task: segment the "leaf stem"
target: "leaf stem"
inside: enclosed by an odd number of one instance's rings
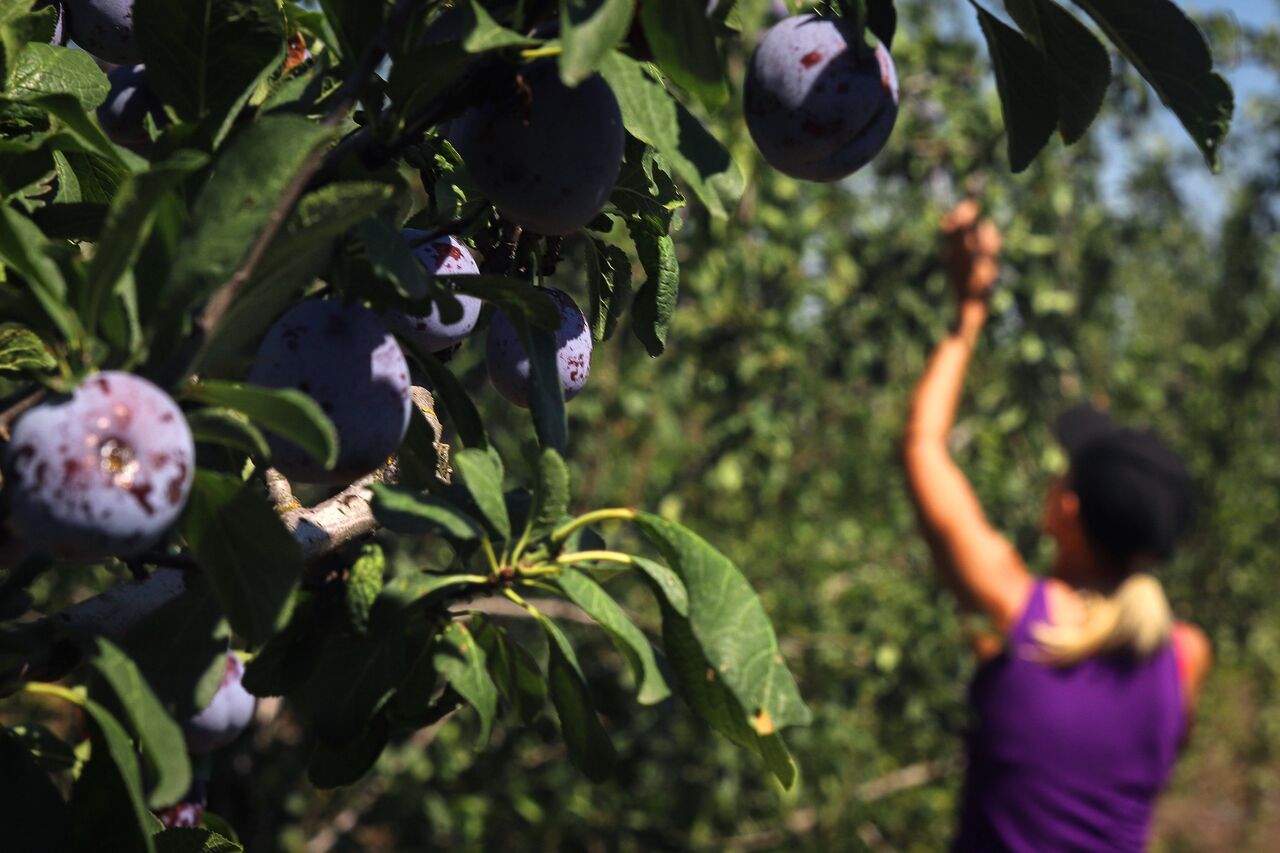
[[[500,564],[494,551],[492,544],[487,536],[481,538],[481,545],[485,553],[491,569],[492,574],[496,575],[500,573]]]
[[[550,44],[535,48],[523,49],[520,53],[521,58],[530,60],[560,55],[563,50],[562,45],[558,44]]]
[[[28,682],[23,685],[23,691],[29,693],[51,695],[65,700],[80,707],[84,707],[86,703],[86,698],[74,691],[60,685],[40,682]]]
[[[557,565],[538,565],[518,570],[518,573],[521,578],[530,578],[548,576],[555,576],[563,573],[563,569]]]
[[[556,563],[563,565],[582,562],[599,561],[612,562],[627,565],[634,565],[635,561],[632,555],[620,552],[605,550],[589,550],[559,555],[556,559]]]
[[[635,509],[625,508],[607,508],[589,512],[567,523],[554,531],[550,537],[551,541],[558,543],[563,541],[575,531],[580,528],[603,520],[617,520],[630,521],[635,520],[638,514]]]

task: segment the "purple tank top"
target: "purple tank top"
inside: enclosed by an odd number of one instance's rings
[[[1091,659],[1071,667],[1057,668],[1036,662],[1027,655],[1036,648],[1030,627],[1047,619],[1045,582],[1037,579],[1023,613],[1010,633],[1005,652],[979,669],[969,693],[976,717],[968,742],[968,765],[959,831],[953,851],[1052,853],[1056,851],[1144,851],[1155,800],[1174,766],[1184,726],[1183,700],[1171,644],[1145,660],[1114,656]]]

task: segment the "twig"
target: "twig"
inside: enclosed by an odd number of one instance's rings
[[[45,397],[47,393],[46,388],[40,387],[28,393],[16,402],[0,413],[0,440],[7,442],[10,438],[9,427],[18,417],[33,407]]]

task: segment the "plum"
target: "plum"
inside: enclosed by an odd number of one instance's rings
[[[486,343],[486,363],[491,382],[501,395],[514,404],[526,408],[529,404],[530,360],[513,325],[502,311],[497,311],[491,321]],[[570,400],[581,391],[589,376],[593,342],[585,316],[572,298],[560,290],[549,288],[544,291],[554,300],[561,313],[561,323],[555,334],[557,349],[557,368],[565,399]]]
[[[505,217],[525,229],[542,234],[559,235],[575,231],[590,222],[604,205],[620,173],[625,138],[620,110],[612,90],[600,75],[593,75],[572,89],[562,84],[555,60],[541,60],[526,67],[508,94],[478,103],[451,124],[450,140],[459,151],[480,190]]]
[[[859,42],[841,21],[800,14],[777,23],[766,32],[751,59],[744,87],[744,109],[749,132],[767,162],[787,175],[809,181],[833,181],[848,176],[865,165],[883,148],[895,124],[898,110],[898,86],[892,58],[880,43],[873,50]]]
[[[228,652],[226,668],[219,686],[208,706],[185,723],[184,728],[188,750],[194,754],[203,754],[229,745],[247,728],[253,717],[257,699],[241,685],[245,666],[234,653]]]
[[[103,61],[114,64],[130,64],[140,62],[141,56],[134,32],[133,9],[133,0],[66,0],[69,32],[75,43]]]
[[[311,299],[295,305],[274,324],[261,343],[249,378],[252,383],[271,388],[295,388],[311,396],[331,419],[337,431],[339,447],[335,468],[326,472],[321,462],[286,438],[268,434],[273,465],[288,477],[303,482],[345,485],[381,466],[397,451],[409,424],[411,408],[409,370],[402,351],[371,310],[359,305],[330,300]]]
[[[188,828],[201,826],[203,816],[207,806],[207,792],[205,782],[197,778],[180,803],[155,813],[160,822],[167,828]]]
[[[15,425],[5,456],[6,485],[14,524],[24,540],[38,550],[69,559],[137,556],[160,539],[185,506],[194,475],[194,442],[189,427],[175,401],[151,382],[127,373],[108,371],[92,375],[68,397],[46,400],[25,414]]]
[[[428,352],[438,353],[459,344],[472,333],[478,320],[482,304],[480,298],[458,293],[455,297],[461,305],[462,316],[453,323],[443,322],[438,305],[433,305],[429,314],[422,316],[413,316],[397,311],[384,313],[383,320],[391,331],[412,340]],[[415,254],[431,275],[458,275],[479,274],[479,269],[467,246],[454,236],[446,235],[427,242],[415,249]],[[423,237],[428,232],[406,229],[405,236],[411,240]]]
[[[152,142],[145,124],[145,117],[150,114],[158,127],[168,123],[160,100],[148,84],[144,65],[115,67],[108,75],[110,89],[106,98],[97,110],[97,117],[104,131],[113,142],[131,149],[143,148]]]

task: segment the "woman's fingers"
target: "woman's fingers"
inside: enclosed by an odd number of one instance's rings
[[[966,198],[953,207],[942,219],[941,228],[944,234],[952,234],[972,228],[980,213],[979,205],[974,199]]]

